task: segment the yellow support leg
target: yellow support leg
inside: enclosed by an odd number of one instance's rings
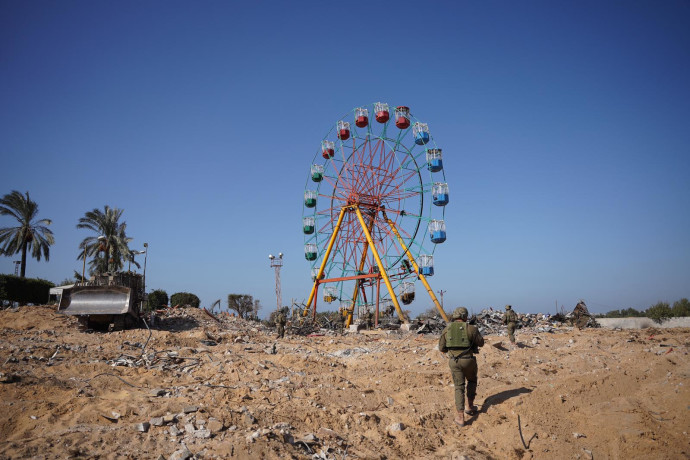
[[[353,206],[353,207],[359,220],[373,254],[385,283],[394,304],[397,313],[401,321],[407,324],[407,322],[403,314],[394,291],[384,266],[380,258],[377,250],[374,244],[373,240],[358,206]]]
[[[341,226],[345,212],[347,208],[343,207],[340,212],[337,223],[332,234],[328,244],[327,249],[318,272],[311,291],[302,316],[306,316],[308,314],[309,308],[316,293],[317,287],[322,276],[326,264],[331,252],[334,243]]]
[[[383,215],[386,221],[396,236],[405,253],[407,253],[412,264],[420,280],[421,280],[440,314],[446,322],[450,321],[426,279],[424,275],[422,275],[414,258],[408,249],[394,224],[386,215],[384,211]]]

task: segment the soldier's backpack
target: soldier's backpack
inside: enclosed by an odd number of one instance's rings
[[[507,322],[517,322],[518,318],[516,313],[514,311],[510,310],[507,313],[506,318],[507,316]]]
[[[466,348],[470,347],[470,342],[467,330],[467,323],[454,321],[450,325],[448,330],[446,334],[446,347],[451,348]]]

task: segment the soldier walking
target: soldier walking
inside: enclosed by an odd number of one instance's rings
[[[345,321],[345,317],[344,317],[342,308],[340,308],[336,314],[335,322],[336,330],[338,334],[343,335]]]
[[[277,330],[278,338],[284,338],[286,319],[286,318],[282,310],[280,310],[276,316],[275,321],[275,322],[277,326]]]
[[[460,307],[455,309],[451,317],[451,321],[442,332],[439,341],[439,350],[443,353],[448,353],[450,369],[455,389],[455,403],[457,415],[453,422],[462,427],[465,423],[465,413],[474,416],[477,412],[477,407],[473,404],[476,394],[478,370],[475,353],[478,353],[478,348],[484,346],[484,340],[477,327],[467,323],[468,312],[466,308]],[[465,383],[467,379],[467,394],[468,410],[465,410]]]
[[[506,305],[505,308],[506,311],[503,318],[503,323],[507,325],[507,330],[510,342],[515,345],[516,341],[514,334],[516,329],[518,318],[517,314],[512,309],[512,305]]]

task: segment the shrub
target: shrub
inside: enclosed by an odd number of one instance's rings
[[[56,286],[52,282],[36,278],[23,278],[12,275],[0,275],[0,300],[6,300],[23,304],[33,303],[37,305],[46,303],[49,299],[49,292],[50,288]]]
[[[199,308],[200,304],[200,299],[195,295],[191,293],[183,292],[173,294],[170,298],[171,305],[187,306],[187,305],[195,308]]]
[[[673,303],[672,313],[674,317],[685,317],[690,316],[690,302],[687,298],[683,298],[680,300]]]
[[[147,310],[153,310],[162,306],[166,306],[168,303],[168,295],[166,291],[159,289],[155,290],[148,294],[148,299]]]
[[[664,302],[659,302],[646,310],[646,316],[651,319],[658,323],[662,323],[663,321],[672,317],[672,312],[670,307],[668,303]]]

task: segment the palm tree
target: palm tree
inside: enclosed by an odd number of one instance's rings
[[[133,261],[133,255],[127,244],[133,239],[126,236],[126,223],[119,220],[124,210],[109,207],[107,204],[102,211],[96,208],[86,213],[84,217],[80,218],[77,227],[92,230],[97,235],[86,237],[80,244],[80,252],[77,259],[83,259],[85,255],[93,257],[89,265],[91,273],[122,270],[124,261]]]
[[[31,256],[40,262],[42,255],[48,262],[50,247],[55,241],[51,230],[47,226],[53,222],[49,219],[35,220],[38,213],[38,204],[31,200],[28,191],[23,195],[15,190],[3,197],[0,201],[0,215],[6,215],[14,217],[20,225],[16,227],[0,228],[0,254],[9,256],[21,252],[21,277],[25,278],[27,250],[31,249]]]

